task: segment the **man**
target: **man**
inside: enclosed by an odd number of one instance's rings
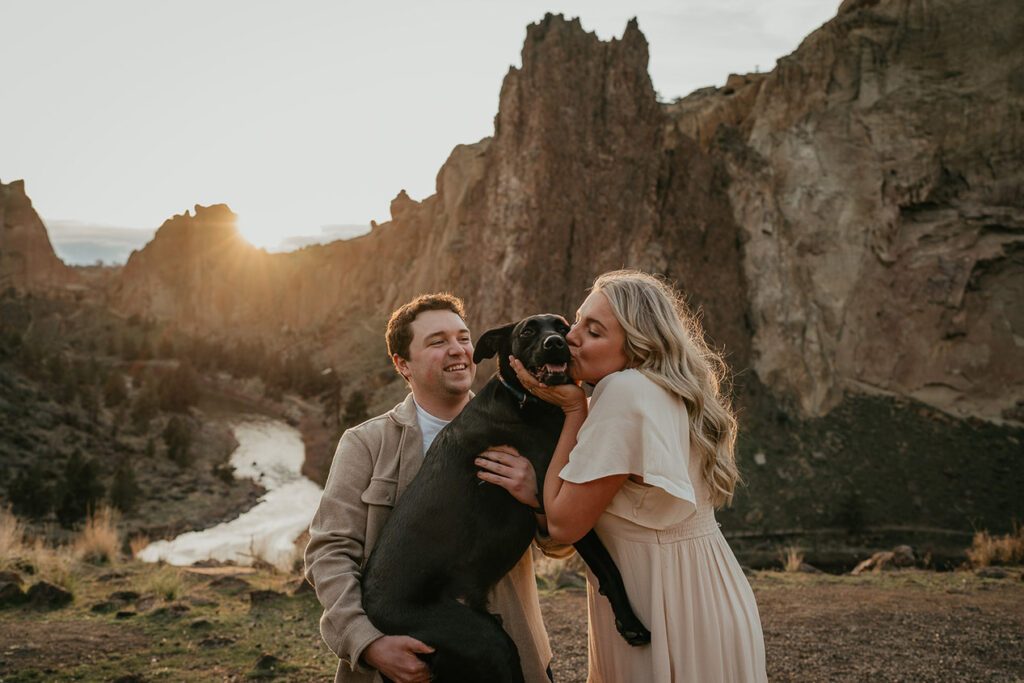
[[[379,672],[399,683],[430,680],[429,667],[416,655],[433,651],[427,644],[403,634],[383,634],[373,626],[362,609],[361,570],[391,510],[420,467],[424,455],[436,434],[468,404],[476,368],[472,361],[473,347],[461,300],[448,294],[422,295],[393,312],[385,337],[394,366],[410,386],[411,394],[391,411],[345,431],[337,448],[321,502],[311,524],[309,543],[305,551],[306,573],[324,607],[320,630],[326,643],[341,658],[335,681],[350,683],[380,681]],[[501,616],[503,626],[517,645],[527,683],[546,683],[551,652],[541,616],[530,550],[499,583],[490,597],[490,609]],[[536,489],[534,473],[526,458],[512,457],[509,478]],[[537,539],[545,553],[558,557],[572,553],[571,546],[559,546]]]

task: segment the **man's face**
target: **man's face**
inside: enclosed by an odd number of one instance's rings
[[[442,401],[463,397],[470,390],[475,374],[476,368],[472,361],[473,347],[469,330],[463,320],[454,312],[447,310],[422,311],[410,324],[412,336],[407,360],[395,355],[395,363],[401,373],[408,378],[414,395],[425,398],[429,395]]]

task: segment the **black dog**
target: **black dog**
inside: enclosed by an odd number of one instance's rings
[[[541,485],[565,418],[561,410],[526,393],[509,365],[508,356],[513,355],[547,385],[567,383],[568,348],[564,338],[569,328],[560,316],[540,315],[484,333],[475,348],[474,363],[499,354],[499,371],[451,423],[438,434],[427,453],[423,465],[392,512],[365,567],[362,583],[364,608],[373,625],[387,634],[409,634],[436,649],[426,657],[438,682],[505,681],[523,681],[517,648],[485,605],[489,591],[520,559],[535,536],[535,514],[503,489],[478,479],[475,457],[492,446],[510,444],[531,461]],[[593,530],[574,546],[596,577],[611,602],[620,634],[634,646],[650,642],[650,634],[632,611],[618,570]]]

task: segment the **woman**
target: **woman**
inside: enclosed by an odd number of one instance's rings
[[[568,370],[575,381],[596,385],[589,406],[582,389],[574,385],[546,387],[512,360],[521,383],[536,396],[562,407],[567,417],[544,483],[543,500],[548,532],[557,542],[572,543],[594,527],[620,568],[634,610],[653,634],[649,646],[631,647],[617,633],[610,607],[588,576],[590,682],[623,683],[646,681],[766,681],[763,638],[756,603],[750,587],[715,520],[714,508],[730,502],[738,476],[733,453],[737,424],[718,387],[723,361],[705,345],[699,323],[687,314],[677,293],[655,278],[637,271],[618,271],[599,276],[567,335],[572,357]],[[482,479],[503,484],[508,454],[492,450],[480,459]],[[534,492],[506,489],[532,507],[538,505]]]

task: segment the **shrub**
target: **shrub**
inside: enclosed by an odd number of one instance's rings
[[[130,457],[124,455],[115,471],[109,494],[111,504],[122,512],[131,512],[134,508],[140,491]]]
[[[173,416],[168,423],[162,434],[164,440],[167,447],[167,454],[170,459],[182,467],[187,467],[192,462],[192,456],[190,451],[192,439],[192,430],[187,420],[179,416]]]
[[[35,569],[35,577],[63,587],[74,594],[80,582],[80,568],[69,548],[63,545],[50,546],[41,538],[35,538],[30,546],[26,546],[24,559]]]
[[[45,472],[40,464],[34,463],[19,471],[10,482],[7,488],[8,499],[17,513],[34,519],[38,519],[47,515],[53,507],[54,492],[49,475]]]
[[[24,527],[20,520],[13,513],[8,505],[6,509],[0,510],[0,569],[5,569],[13,565],[16,560],[23,556],[25,548],[24,544],[25,540]]]
[[[89,514],[82,531],[76,540],[74,546],[74,556],[92,564],[112,564],[117,561],[121,544],[121,535],[117,525],[119,514],[115,509],[105,505],[101,505]]]
[[[779,550],[779,556],[784,572],[798,572],[803,564],[804,556],[799,547],[795,546],[788,546]]]
[[[81,519],[103,499],[105,490],[99,478],[99,468],[94,459],[85,459],[77,448],[67,460],[60,485],[56,513],[61,525],[68,528]]]
[[[211,470],[214,476],[229,486],[235,483],[235,467],[229,463],[219,463],[213,465]]]
[[[991,537],[987,530],[977,532],[973,538],[972,547],[965,551],[970,561],[974,566],[1007,565],[1020,564],[1024,558],[1024,528],[1016,524],[1012,532],[1001,537]]]
[[[188,363],[182,362],[175,370],[160,377],[157,386],[157,394],[160,407],[165,410],[176,412],[184,412],[199,400],[199,387],[196,373]]]
[[[104,402],[107,407],[115,407],[124,403],[128,396],[123,375],[120,372],[114,371],[107,380],[103,388],[103,392]]]
[[[128,541],[132,559],[137,559],[140,552],[149,545],[150,540],[147,534],[139,534],[133,537]]]
[[[130,412],[130,419],[135,430],[140,433],[144,433],[148,427],[151,420],[157,416],[158,412],[158,401],[154,390],[150,385],[146,385],[138,394],[133,403]]]
[[[183,580],[182,571],[176,567],[165,565],[155,572],[150,578],[146,587],[148,592],[154,593],[161,598],[167,601],[171,601],[176,599],[182,594]]]

